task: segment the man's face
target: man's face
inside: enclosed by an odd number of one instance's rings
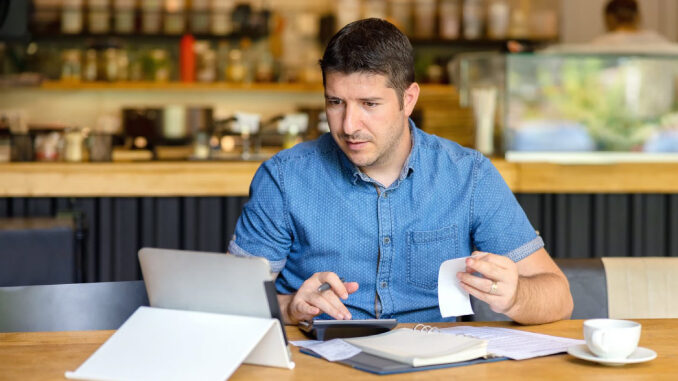
[[[325,75],[325,85],[326,111],[331,134],[341,149],[354,164],[363,170],[388,168],[392,166],[402,166],[410,150],[411,142],[409,133],[408,118],[416,102],[416,96],[412,97],[407,90],[404,97],[404,107],[400,108],[400,103],[395,89],[387,87],[387,76],[361,72],[347,74],[332,72]],[[418,86],[416,90],[418,96]]]

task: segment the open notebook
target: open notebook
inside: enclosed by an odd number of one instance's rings
[[[357,338],[345,339],[345,341],[359,348],[366,353],[416,367],[453,363],[480,358],[487,355],[487,341],[462,335],[452,335],[439,332],[435,328],[427,327],[423,329],[416,329],[404,328],[396,329],[382,334]]]

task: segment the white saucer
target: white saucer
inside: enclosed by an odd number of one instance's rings
[[[624,359],[609,359],[598,357],[589,350],[586,344],[582,344],[578,345],[575,345],[568,348],[568,353],[573,356],[584,360],[591,361],[610,366],[619,366],[627,364],[646,362],[654,359],[657,357],[657,353],[651,349],[639,347],[630,355]]]

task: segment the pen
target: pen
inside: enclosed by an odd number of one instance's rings
[[[323,282],[318,288],[318,292],[321,292],[329,290],[331,287],[331,285],[327,282]],[[344,282],[344,278],[340,278],[341,281]]]

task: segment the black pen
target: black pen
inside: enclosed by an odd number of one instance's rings
[[[318,288],[318,292],[322,292],[331,289],[331,285],[327,282],[323,282]],[[340,278],[341,281],[344,282],[344,278]]]

